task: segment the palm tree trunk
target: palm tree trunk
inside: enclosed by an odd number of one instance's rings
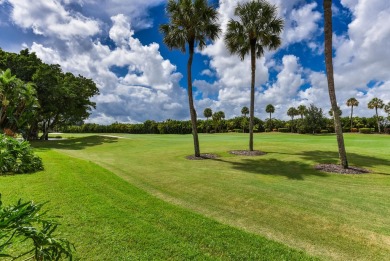
[[[376,113],[376,119],[378,128],[378,132],[381,133],[379,120],[377,108],[379,107],[375,107]]]
[[[187,79],[188,91],[189,105],[191,120],[192,126],[192,130],[194,146],[195,157],[200,157],[200,152],[198,135],[197,130],[197,117],[196,112],[193,101],[192,84],[192,70],[191,72],[193,58],[194,50],[194,40],[190,41],[189,42],[189,57],[187,67]]]
[[[350,127],[350,132],[352,132],[352,131],[353,125],[352,127],[353,121],[353,105],[351,105],[351,112]]]
[[[250,136],[249,143],[249,150],[252,151],[254,150],[253,145],[253,133],[254,113],[254,104],[255,94],[254,96],[255,88],[255,77],[256,65],[255,46],[255,42],[251,40],[251,84],[250,103],[250,113],[249,132]]]
[[[331,104],[334,116],[334,120],[335,130],[337,137],[339,156],[341,164],[344,169],[348,168],[348,164],[346,152],[344,142],[340,118],[338,111],[335,89],[334,84],[333,70],[332,51],[332,12],[331,8],[332,2],[331,0],[324,0],[323,4],[324,8],[324,18],[325,50],[325,59],[327,75],[329,95]]]

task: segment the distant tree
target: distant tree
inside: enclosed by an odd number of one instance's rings
[[[203,113],[207,120],[211,117],[212,117],[212,113],[213,115],[212,110],[211,108],[206,108]]]
[[[197,128],[197,116],[193,101],[192,80],[192,63],[196,43],[199,49],[203,49],[206,45],[208,39],[213,40],[217,39],[220,32],[220,28],[216,21],[218,20],[218,14],[216,10],[213,6],[209,6],[207,0],[168,0],[166,11],[169,19],[169,23],[160,26],[160,30],[164,36],[163,40],[169,49],[179,49],[183,52],[186,52],[186,45],[188,45],[189,57],[187,65],[187,86],[190,112],[194,145],[195,156],[200,158],[200,152]]]
[[[342,114],[342,111],[338,105],[337,107],[337,111],[339,116],[343,115]],[[334,117],[333,109],[330,109],[329,112],[328,112],[331,117]]]
[[[212,116],[212,117],[214,124],[215,130],[217,133],[217,130],[221,131],[222,127],[222,121],[225,117],[225,113],[222,111],[217,111],[219,112],[215,112]]]
[[[348,99],[346,103],[347,106],[350,107],[351,107],[350,125],[350,130],[352,133],[353,123],[353,108],[358,106],[359,104],[358,100],[357,99],[352,97],[353,98]]]
[[[234,13],[237,19],[237,20],[232,19],[228,22],[227,29],[225,36],[225,42],[228,50],[233,54],[238,54],[242,61],[246,55],[250,53],[251,59],[251,71],[250,112],[249,131],[250,135],[249,142],[249,150],[253,152],[253,131],[254,121],[255,87],[256,58],[263,56],[265,49],[276,50],[281,44],[280,34],[283,29],[283,20],[277,17],[277,7],[264,0],[253,0],[249,2],[237,5]]]
[[[337,142],[340,161],[341,166],[345,169],[349,168],[348,167],[348,162],[345,147],[343,135],[342,128],[340,120],[340,115],[337,113],[338,109],[335,88],[334,82],[333,67],[333,61],[332,54],[333,56],[332,47],[332,36],[333,32],[332,25],[332,0],[323,0],[324,16],[324,32],[325,40],[324,38],[325,54],[325,58],[326,70],[328,86],[329,96],[331,104],[332,109],[334,113],[334,125],[337,138]]]
[[[266,107],[266,112],[269,113],[269,120],[273,119],[271,118],[272,114],[273,113],[275,112],[275,107],[271,104],[268,104]]]
[[[298,111],[300,116],[301,116],[301,119],[303,119],[303,117],[305,114],[307,110],[306,106],[304,105],[299,105],[297,108]]]
[[[390,102],[388,102],[388,104],[384,106],[384,108],[385,112],[389,115],[390,118]]]
[[[293,132],[293,127],[294,123],[293,125],[294,117],[298,115],[299,115],[299,111],[295,108],[294,107],[290,107],[287,112],[287,115],[291,117],[291,132]]]
[[[246,116],[249,112],[249,111],[248,107],[244,106],[245,107],[242,107],[241,111],[241,115],[242,113],[245,118]]]
[[[383,100],[380,99],[375,97],[368,103],[368,107],[369,109],[373,109],[375,108],[376,119],[378,128],[378,132],[381,133],[380,127],[380,123],[378,115],[378,108],[381,109],[385,106],[384,105]]]
[[[322,109],[315,106],[313,105],[315,104],[310,104],[310,105],[306,112],[304,121],[305,125],[305,128],[310,132],[314,134],[320,132],[320,130],[324,127],[326,122],[323,113]]]

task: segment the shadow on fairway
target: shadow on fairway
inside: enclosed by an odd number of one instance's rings
[[[262,175],[284,176],[289,179],[298,180],[304,180],[304,176],[312,176],[327,177],[328,174],[315,170],[312,166],[301,162],[295,161],[283,161],[275,159],[243,159],[237,162],[233,161],[229,161],[218,158],[214,160],[226,163],[231,164],[233,169],[255,174]]]
[[[352,166],[356,166],[366,168],[370,168],[380,166],[385,166],[390,167],[390,161],[382,158],[375,157],[364,155],[353,153],[347,153],[348,162]],[[298,154],[298,155],[302,156],[303,159],[313,161],[319,163],[333,163],[337,164],[339,161],[339,156],[337,151],[321,151],[318,150],[314,151],[305,151]],[[390,173],[378,173],[376,174],[390,175]]]
[[[77,138],[73,138],[60,140],[36,141],[32,142],[33,147],[40,150],[53,149],[81,150],[89,147],[101,145],[105,143],[114,143],[118,141],[118,138],[113,137],[103,136],[93,135],[95,136],[90,136]]]

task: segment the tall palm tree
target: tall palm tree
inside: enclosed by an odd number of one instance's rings
[[[291,132],[293,132],[293,125],[294,117],[298,115],[299,115],[299,113],[297,109],[293,107],[290,107],[287,112],[287,115],[291,117]]]
[[[301,119],[303,119],[303,117],[307,111],[307,109],[305,105],[300,105],[297,107],[298,110],[299,115],[300,113]]]
[[[355,105],[357,107],[359,105],[359,101],[355,98],[351,97],[353,98],[348,99],[346,103],[347,106],[350,107],[351,107],[350,125],[350,130],[352,133],[353,123],[353,109]]]
[[[271,104],[268,104],[266,107],[266,112],[269,113],[269,120],[273,119],[271,118],[272,114],[273,113],[275,112],[275,107]]]
[[[212,116],[212,109],[210,108],[206,108],[203,113],[207,120]]]
[[[243,133],[245,133],[245,126],[247,123],[246,115],[249,113],[249,108],[245,106],[243,108],[242,106],[241,113],[242,113],[244,118],[242,120]]]
[[[333,112],[337,112],[337,103],[334,82],[333,68],[332,53],[332,10],[331,8],[332,4],[332,0],[323,0],[324,14],[324,32],[325,38],[324,42],[325,46],[325,59],[327,76],[329,96]],[[339,113],[334,113],[334,122],[337,139],[339,155],[341,165],[344,169],[348,168],[348,164],[344,141],[341,124],[340,117]]]
[[[186,45],[188,45],[189,56],[187,66],[187,86],[190,112],[194,145],[195,156],[200,158],[200,152],[197,128],[197,116],[193,101],[192,80],[191,70],[195,46],[196,44],[200,50],[204,48],[208,39],[213,40],[217,39],[220,32],[220,28],[217,22],[218,18],[217,12],[214,7],[208,5],[207,0],[168,0],[166,11],[169,18],[169,23],[160,26],[160,30],[164,36],[163,42],[171,49],[175,48],[179,49],[183,52],[186,52]]]
[[[368,107],[369,109],[373,109],[375,108],[376,115],[376,119],[378,128],[378,132],[381,133],[379,120],[378,113],[378,108],[381,109],[385,106],[384,105],[383,100],[380,99],[375,97],[368,103]]]
[[[253,136],[254,114],[255,84],[256,58],[260,58],[264,53],[265,49],[276,50],[281,44],[280,34],[283,28],[283,20],[277,17],[277,7],[264,0],[251,0],[253,1],[237,5],[234,13],[238,20],[231,19],[228,23],[227,30],[225,37],[225,42],[228,50],[233,54],[238,54],[242,61],[246,55],[250,53],[251,59],[251,80],[250,103],[250,116],[249,131],[250,135],[249,144],[249,150],[253,152]]]
[[[245,118],[246,116],[249,112],[249,111],[248,107],[244,106],[241,110],[241,112],[244,116]]]

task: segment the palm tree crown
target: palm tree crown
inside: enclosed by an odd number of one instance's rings
[[[304,105],[299,105],[297,108],[299,115],[301,115],[301,119],[303,119],[303,117],[307,111],[307,107]]]
[[[380,124],[378,114],[378,108],[381,109],[385,106],[384,105],[383,100],[380,99],[375,97],[368,103],[368,108],[371,109],[375,109],[376,114],[376,118],[378,129],[379,134],[381,132],[380,128]]]
[[[228,27],[225,37],[226,46],[231,53],[237,53],[242,60],[251,50],[253,44],[255,47],[255,53],[257,58],[260,58],[264,53],[265,48],[272,50],[277,49],[281,44],[281,39],[279,35],[283,28],[283,20],[277,17],[277,7],[263,0],[258,0],[236,5],[235,14],[239,20],[229,20]]]
[[[248,107],[244,106],[243,108],[242,106],[241,112],[244,116],[245,118],[246,116],[249,112],[249,111]]]
[[[355,105],[357,107],[359,104],[358,100],[352,97],[353,98],[348,99],[346,103],[347,106],[350,107],[351,107],[350,125],[350,130],[352,133],[353,123],[353,109]]]
[[[207,39],[216,40],[220,32],[219,26],[217,23],[218,17],[217,12],[214,7],[208,5],[207,0],[169,0],[167,4],[166,11],[170,21],[170,23],[161,25],[160,30],[164,35],[163,42],[171,49],[179,49],[184,53],[186,50],[186,44],[188,44],[190,49],[197,43],[199,49],[203,49],[206,45]]]

